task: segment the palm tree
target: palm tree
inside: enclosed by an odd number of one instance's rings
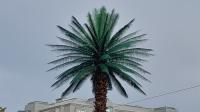
[[[145,58],[151,55],[151,49],[142,48],[138,48],[137,44],[147,40],[143,38],[146,34],[139,35],[135,32],[125,35],[124,34],[130,26],[134,21],[134,19],[129,22],[123,27],[116,32],[117,33],[112,34],[114,28],[118,20],[119,16],[113,9],[111,12],[107,12],[106,8],[104,7],[99,9],[95,9],[93,13],[88,13],[87,20],[88,18],[88,23],[85,23],[83,27],[75,17],[72,16],[72,22],[70,25],[71,31],[67,30],[60,26],[57,26],[66,37],[66,38],[57,37],[64,44],[53,45],[55,44],[48,44],[48,46],[52,47],[54,51],[61,53],[60,58],[48,63],[57,65],[47,71],[49,71],[61,68],[65,68],[64,72],[57,76],[57,81],[51,86],[57,88],[61,86],[70,80],[71,80],[70,84],[62,94],[62,98],[67,95],[71,92],[77,91],[86,79],[91,78],[92,84],[92,88],[95,98],[94,104],[95,106],[95,112],[105,112],[106,108],[107,96],[107,91],[112,89],[113,83],[115,86],[123,96],[128,97],[128,96],[124,88],[120,82],[117,78],[120,78],[125,81],[131,86],[143,94],[145,94],[141,88],[140,83],[136,81],[135,77],[139,77],[147,81],[149,80],[140,74],[145,73],[150,74],[149,72],[143,69],[141,63],[146,61]]]

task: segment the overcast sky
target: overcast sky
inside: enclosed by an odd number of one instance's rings
[[[143,89],[147,92],[147,96],[143,96],[130,87],[126,87],[129,97],[128,99],[124,98],[115,90],[108,94],[109,99],[116,103],[126,103],[167,92],[200,84],[200,33],[200,1],[198,0],[78,0],[0,0],[0,106],[8,107],[7,112],[15,112],[24,109],[25,104],[29,102],[39,100],[43,101],[54,102],[60,95],[64,88],[53,90],[50,86],[55,81],[55,77],[61,71],[47,72],[45,71],[52,66],[47,65],[46,63],[54,59],[56,55],[50,51],[50,49],[44,45],[50,43],[60,43],[55,36],[63,36],[56,27],[57,24],[67,28],[72,15],[77,17],[81,22],[85,22],[87,12],[91,11],[95,8],[99,8],[102,6],[106,6],[109,11],[114,7],[120,15],[119,23],[115,29],[118,29],[134,17],[136,20],[129,31],[141,29],[141,33],[147,33],[148,42],[144,43],[143,46],[154,49],[155,56],[149,58],[149,62],[145,64],[145,68],[151,72],[152,76],[147,76],[153,83],[149,83],[140,81],[143,85]],[[154,99],[132,104],[147,107],[152,107],[169,106],[174,107],[180,112],[199,112],[200,96],[200,88],[196,88],[181,93],[165,96]],[[90,86],[90,82],[89,81],[77,92],[66,97],[71,98],[75,97],[85,99],[93,97]]]

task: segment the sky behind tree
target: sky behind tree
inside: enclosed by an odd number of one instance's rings
[[[140,82],[142,82],[144,91],[148,94],[144,96],[124,83],[126,87],[129,98],[127,99],[120,95],[115,89],[108,94],[109,99],[116,103],[126,103],[174,90],[200,84],[200,40],[199,36],[200,22],[199,6],[200,2],[197,0],[169,0],[165,1],[157,0],[146,1],[142,0],[125,0],[121,1],[111,0],[86,0],[82,1],[74,0],[22,0],[18,1],[10,0],[1,0],[0,3],[0,106],[6,106],[8,112],[15,112],[24,108],[25,104],[32,101],[38,101],[38,100],[51,102],[60,97],[63,88],[53,90],[50,86],[55,81],[55,77],[63,70],[50,72],[45,71],[52,67],[46,63],[54,59],[55,59],[56,54],[52,53],[48,47],[44,45],[50,43],[60,43],[56,37],[56,36],[60,36],[64,37],[56,27],[56,25],[60,25],[68,29],[71,21],[71,16],[76,16],[83,24],[86,20],[87,12],[91,12],[94,8],[98,8],[105,6],[110,11],[114,8],[120,15],[119,21],[116,30],[133,18],[135,18],[135,21],[129,31],[141,30],[140,33],[147,33],[148,41],[141,45],[150,48],[154,49],[155,56],[149,58],[149,62],[145,63],[144,67],[153,74],[150,76],[145,74],[153,83],[144,82],[139,79]],[[173,106],[180,112],[187,112],[191,111],[196,112],[200,111],[199,107],[200,99],[200,88],[196,88],[191,90],[186,91],[176,94],[170,95],[132,104],[147,107]],[[71,98],[75,97],[85,99],[93,97],[91,90],[90,81],[87,81],[79,91],[66,97],[67,98]]]

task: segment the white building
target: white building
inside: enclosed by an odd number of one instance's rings
[[[54,103],[50,104],[46,102],[38,101],[28,103],[25,107],[25,110],[23,111],[18,111],[21,112],[93,112],[94,109],[93,104],[94,100],[93,98],[86,100],[74,98],[66,100],[58,100]],[[177,112],[175,108],[169,107],[151,108],[146,108],[137,106],[133,106],[120,104],[116,104],[108,100],[107,103],[107,112]]]

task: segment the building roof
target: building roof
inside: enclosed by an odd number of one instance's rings
[[[46,110],[61,106],[68,105],[84,106],[85,107],[93,108],[93,103],[95,100],[94,98],[86,99],[72,98],[70,99],[57,99],[56,102],[52,103],[45,102],[41,101],[37,101],[28,103],[28,105],[32,105],[36,104],[43,105],[42,110]],[[171,110],[175,110],[175,108],[171,107],[166,107],[152,108],[148,108],[139,106],[135,106],[124,104],[118,104],[114,103],[108,99],[107,102],[107,107],[110,107],[117,110],[133,111],[137,111],[141,110],[142,112],[142,110],[146,112],[147,110],[152,112],[162,110],[167,110],[165,109]]]

